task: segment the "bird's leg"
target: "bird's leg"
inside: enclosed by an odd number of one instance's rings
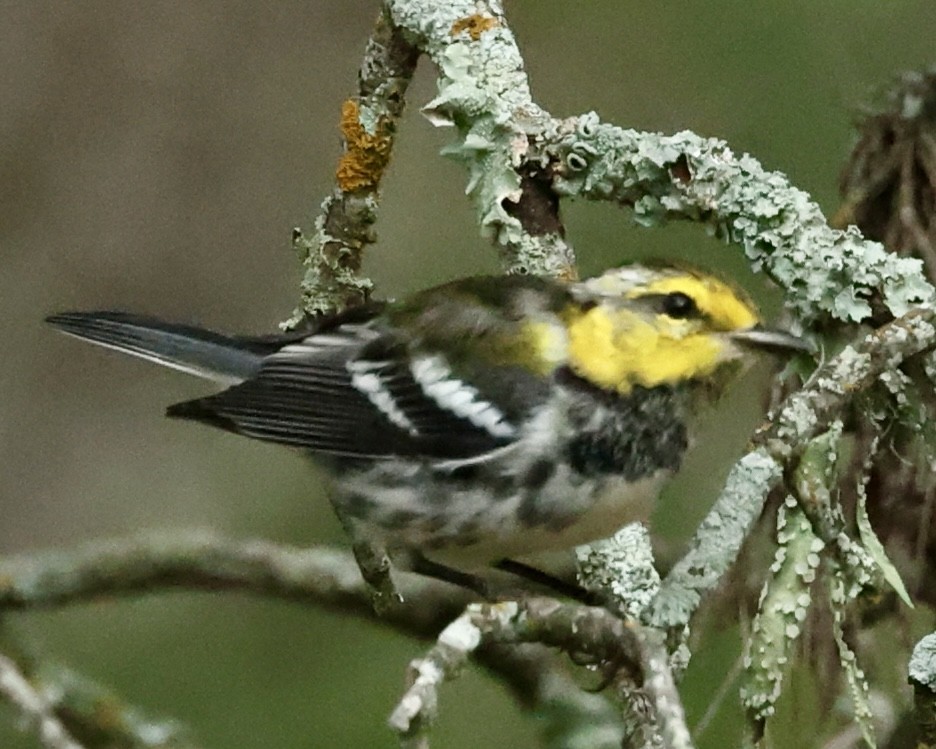
[[[411,571],[465,588],[477,594],[487,600],[491,600],[491,595],[487,583],[477,576],[466,573],[431,560],[418,553],[413,553]]]
[[[550,589],[555,592],[583,604],[591,606],[602,605],[600,597],[576,584],[568,582],[524,563],[509,559],[503,559],[494,564],[494,568],[504,571]]]
[[[376,547],[369,543],[362,541],[355,541],[352,547],[353,553],[365,582],[370,590],[373,607],[378,615],[382,613],[392,604],[402,602],[402,597],[396,589],[391,574],[392,564],[384,549]]]
[[[554,592],[583,604],[593,606],[602,605],[601,598],[574,583],[570,583],[526,564],[508,559],[504,559],[492,565],[498,569],[547,588]],[[413,572],[444,581],[469,590],[489,601],[494,599],[487,582],[479,577],[453,568],[429,559],[421,554],[413,554],[411,568]]]

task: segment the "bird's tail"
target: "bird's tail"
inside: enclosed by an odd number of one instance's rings
[[[45,321],[64,333],[105,347],[115,349],[175,369],[207,379],[229,384],[238,383],[254,375],[259,369],[264,355],[269,352],[260,340],[235,338],[189,326],[164,322],[151,318],[122,312],[96,311],[92,312],[70,312],[49,316]]]

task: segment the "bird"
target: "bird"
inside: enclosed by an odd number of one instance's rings
[[[678,471],[689,441],[696,406],[718,396],[754,353],[808,353],[810,345],[790,332],[766,327],[753,301],[733,283],[694,267],[660,264],[628,264],[582,281],[527,275],[481,276],[454,280],[396,301],[369,301],[318,319],[292,332],[259,337],[232,336],[125,312],[69,312],[48,316],[47,322],[66,334],[216,382],[219,391],[169,406],[166,415],[308,452],[331,469],[330,503],[348,534],[362,573],[376,597],[394,589],[389,569],[404,568],[489,594],[484,569],[493,566],[570,592],[576,590],[521,560],[541,552],[566,549],[610,536],[623,525],[647,518],[663,482]]]

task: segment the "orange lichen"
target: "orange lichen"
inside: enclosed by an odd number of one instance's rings
[[[392,139],[389,127],[383,117],[379,120],[376,132],[372,134],[367,132],[360,122],[360,110],[357,102],[349,99],[342,104],[340,127],[345,143],[345,152],[340,159],[336,171],[336,178],[340,189],[344,192],[376,188],[389,161],[392,147]]]
[[[473,41],[477,41],[483,33],[498,26],[497,19],[489,16],[485,16],[478,14],[473,15],[460,19],[454,22],[451,28],[450,34],[453,38],[462,32],[467,32]]]
[[[575,266],[567,265],[557,272],[557,276],[560,280],[567,281],[577,281],[579,277],[578,272]]]

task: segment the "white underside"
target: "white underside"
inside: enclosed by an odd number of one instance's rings
[[[586,510],[570,525],[556,532],[545,527],[520,527],[512,517],[506,517],[486,533],[478,543],[462,547],[450,547],[426,553],[430,558],[459,569],[471,569],[484,567],[501,559],[525,557],[545,552],[570,549],[576,546],[609,537],[622,527],[630,523],[649,519],[661,487],[670,474],[662,472],[656,476],[629,483],[619,477],[607,478],[607,485],[594,500],[594,504]]]

